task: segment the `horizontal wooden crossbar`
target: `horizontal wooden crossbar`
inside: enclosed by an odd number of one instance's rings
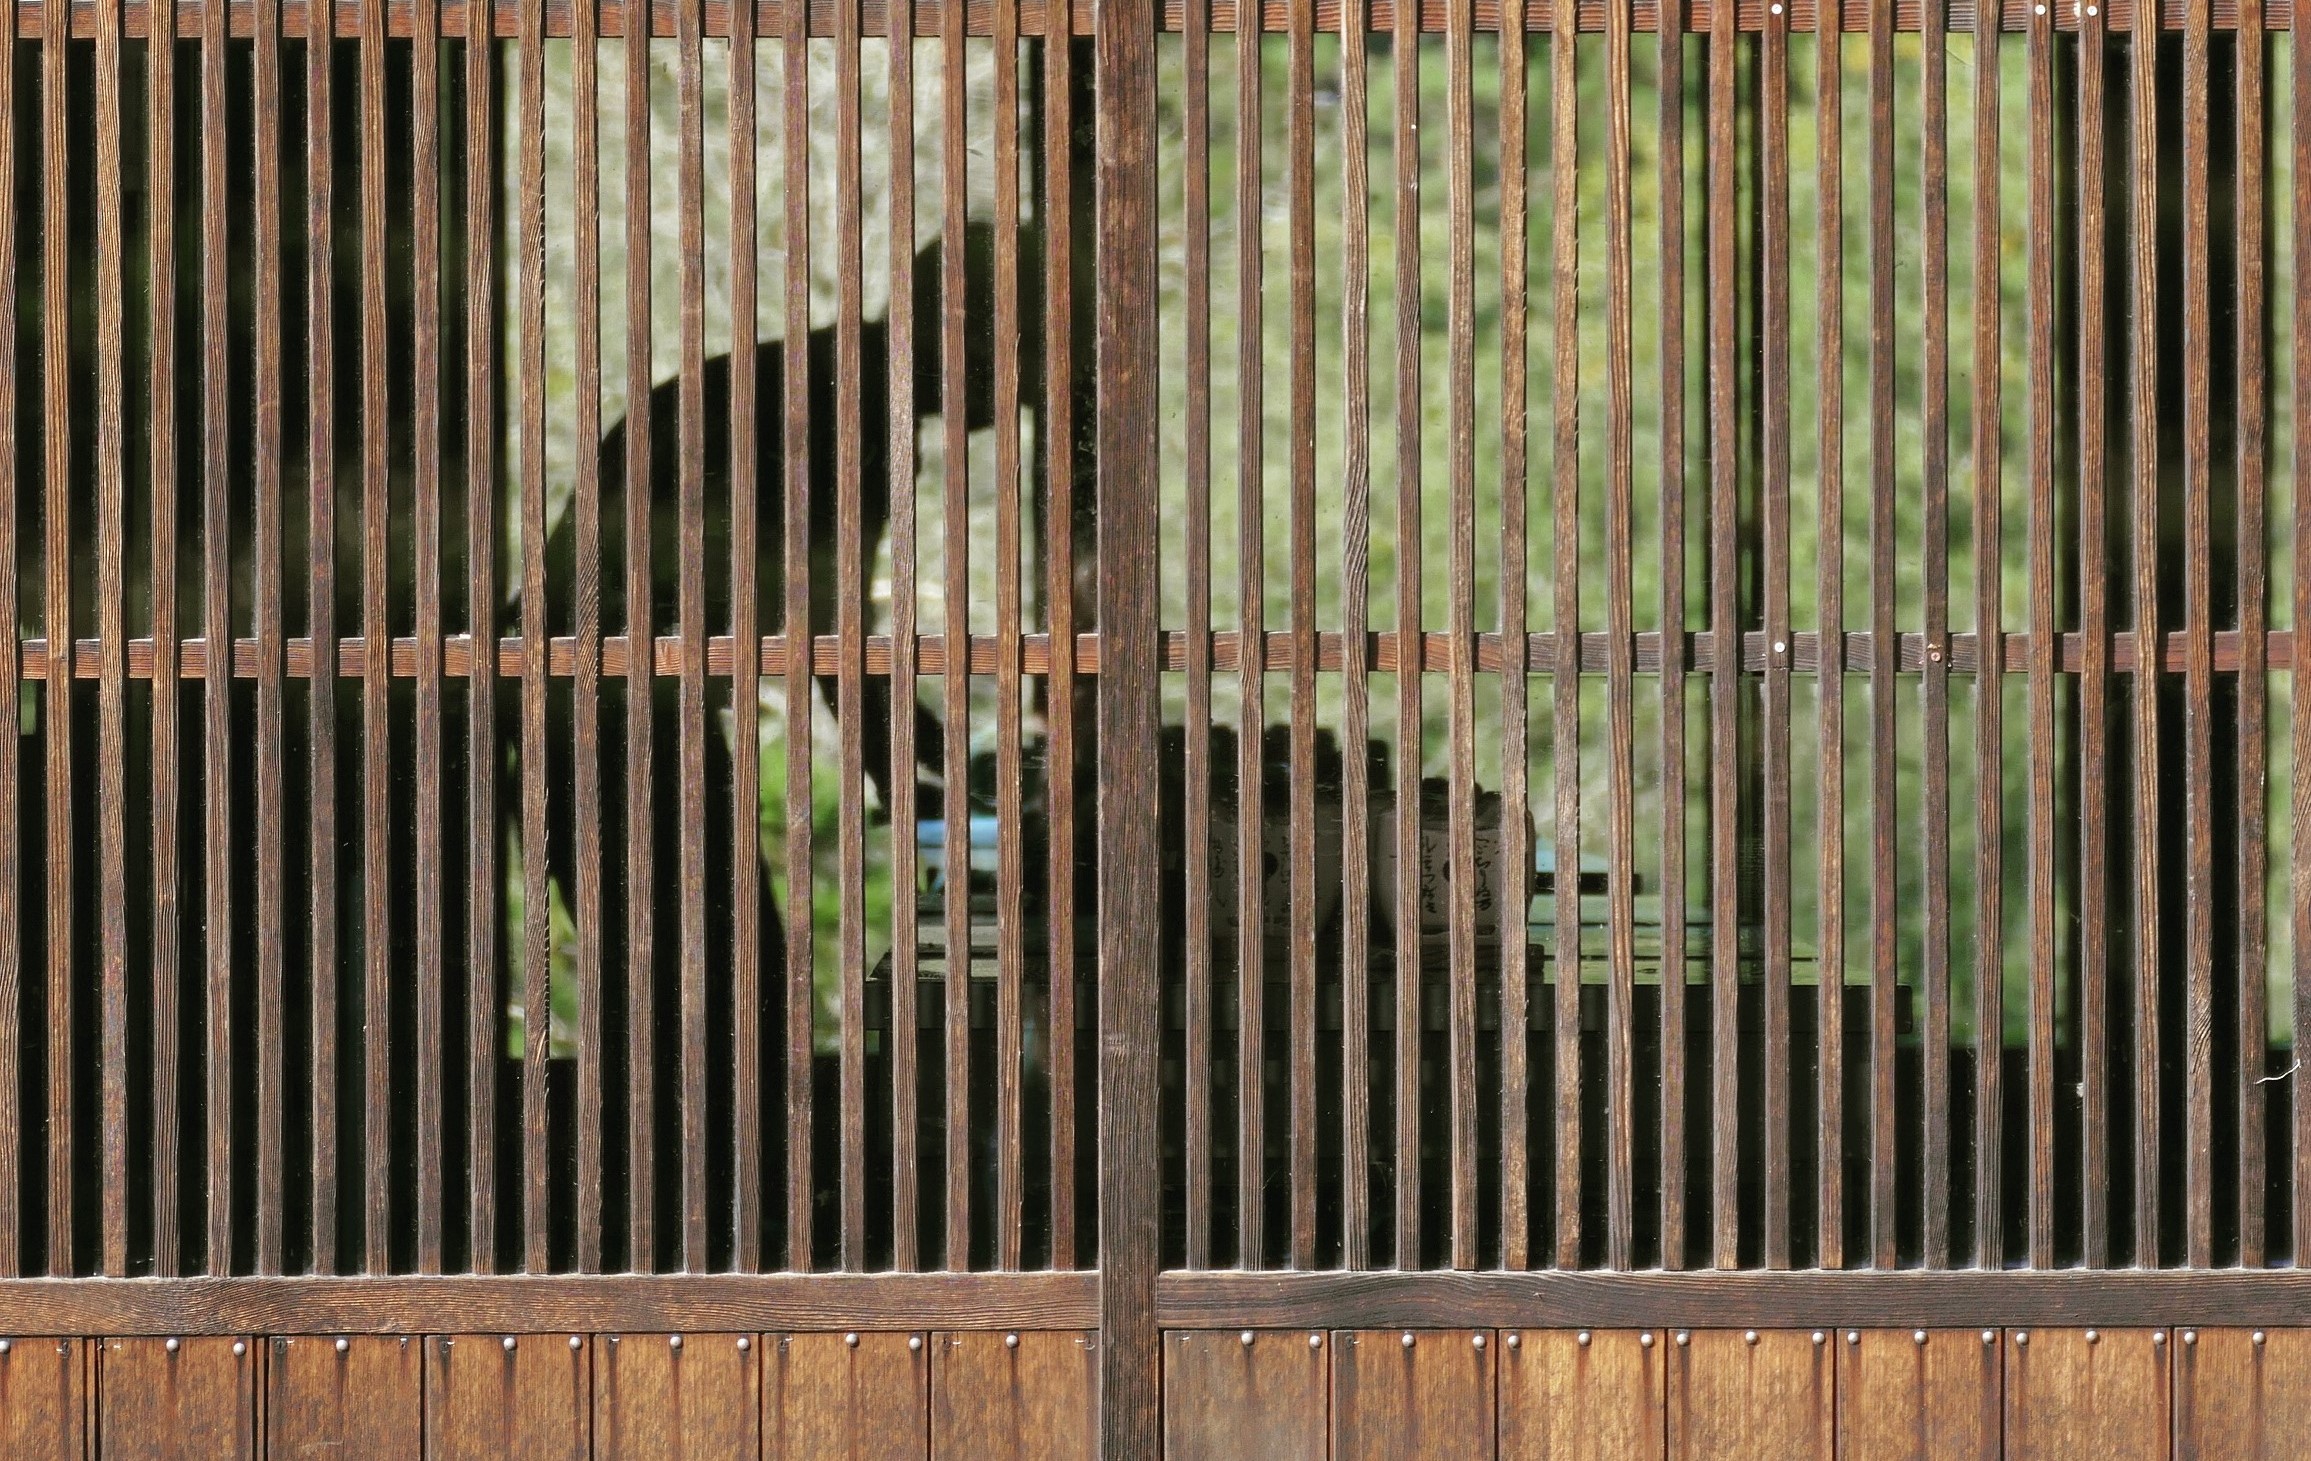
[[[1454,668],[1454,640],[1448,633],[1424,634],[1420,662],[1424,673],[1446,674]],[[1788,668],[1799,674],[1817,673],[1821,662],[1819,635],[1802,631],[1788,639]],[[471,637],[453,634],[442,639],[441,674],[453,680],[471,675]],[[1001,668],[1002,641],[994,635],[970,636],[969,673],[993,676]],[[420,672],[418,640],[402,635],[390,640],[387,675],[414,679]],[[1368,635],[1367,668],[1394,674],[1403,662],[1396,633]],[[1052,673],[1049,635],[1020,636],[1020,670],[1031,677]],[[206,640],[179,640],[176,674],[183,679],[206,679],[210,662]],[[310,678],[313,668],[312,641],[298,636],[283,641],[282,675],[291,679]],[[368,641],[359,635],[340,639],[337,674],[360,679],[368,672]],[[2216,631],[2212,637],[2212,666],[2217,673],[2237,673],[2241,663],[2241,633]],[[1705,630],[1686,636],[1685,669],[1699,675],[1716,668],[1714,636]],[[1581,635],[1580,674],[1605,674],[1609,668],[1609,635],[1591,632]],[[1497,675],[1511,668],[1497,633],[1476,636],[1473,669]],[[1847,672],[1865,675],[1875,663],[1873,636],[1867,631],[1843,635]],[[1965,632],[1947,638],[1950,670],[1973,675],[1979,663],[1979,637]],[[1527,673],[1548,674],[1558,662],[1557,635],[1527,635]],[[917,641],[917,673],[942,677],[949,663],[943,636],[925,635]],[[598,670],[607,679],[627,675],[631,642],[624,636],[605,636]],[[1926,635],[1900,634],[1895,671],[1922,673],[1930,653]],[[892,673],[892,640],[878,634],[863,640],[863,671],[871,677]],[[841,669],[842,647],[838,636],[820,634],[812,642],[812,673],[834,675]],[[1241,635],[1228,630],[1212,634],[1212,669],[1234,671],[1241,664]],[[660,636],[653,645],[655,673],[675,677],[682,671],[684,644],[676,636]],[[549,642],[548,674],[567,678],[577,673],[577,642],[559,635]],[[245,637],[234,640],[232,675],[245,680],[259,677],[261,641]],[[1770,666],[1772,650],[1763,632],[1742,633],[1742,671],[1762,673]],[[1660,672],[1661,634],[1634,634],[1633,670],[1642,675]],[[45,639],[23,641],[18,673],[24,679],[45,679],[50,667]],[[728,635],[706,640],[706,674],[725,678],[733,672],[734,642]],[[154,670],[154,640],[129,640],[125,665],[130,679],[150,679]],[[1339,673],[1346,663],[1346,635],[1317,635],[1318,671]],[[81,638],[74,643],[74,677],[101,677],[102,641]],[[2292,669],[2292,632],[2278,629],[2264,635],[2267,669]],[[2006,674],[2027,672],[2030,636],[2016,632],[1999,641]],[[1075,673],[1097,675],[1103,659],[1099,634],[1076,635]],[[2139,662],[2131,632],[2110,636],[2108,669],[2131,674]],[[1290,670],[1296,643],[1287,631],[1266,634],[1266,669]],[[761,640],[760,674],[774,677],[786,671],[786,639],[769,635]],[[2085,636],[2062,634],[2057,673],[2076,674],[2084,668]],[[499,640],[498,673],[513,678],[522,672],[523,639],[514,635]],[[2187,666],[2188,636],[2170,632],[2162,643],[2162,670],[2179,673]],[[1163,670],[1178,673],[1187,669],[1188,634],[1165,634]]]
[[[1097,1324],[1097,1274],[1089,1272],[1033,1273],[276,1277],[0,1280],[0,1334],[110,1335],[601,1331],[1088,1328]]]
[[[755,9],[757,36],[767,42],[784,34],[784,0],[760,0]],[[1017,31],[1028,38],[1048,33],[1046,0],[1018,0]],[[443,0],[438,12],[441,35],[460,39],[468,32],[468,7],[463,0]],[[339,0],[334,26],[338,38],[357,36],[369,7],[356,0]],[[832,0],[809,0],[808,33],[827,38],[835,34],[837,9]],[[1736,0],[1736,28],[1744,33],[1764,30],[1770,0]],[[280,0],[281,35],[296,40],[306,34],[306,0]],[[572,0],[545,0],[545,35],[560,37],[571,34]],[[887,0],[861,0],[859,25],[868,37],[888,34]],[[993,34],[992,0],[966,0],[966,33],[976,37]],[[147,0],[124,0],[123,34],[137,39],[151,32]],[[494,34],[510,40],[518,34],[521,0],[495,0]],[[729,0],[708,0],[703,11],[703,34],[718,38],[729,34]],[[1946,7],[1946,29],[1961,37],[1974,28],[1974,0],[1951,0]],[[232,37],[254,36],[254,6],[247,0],[230,0],[227,23]],[[407,38],[413,29],[410,0],[390,0],[385,6],[388,35]],[[597,30],[604,39],[623,36],[625,7],[619,0],[603,0]],[[1604,0],[1580,0],[1577,28],[1584,33],[1605,31],[1608,13]],[[179,35],[189,38],[202,33],[203,0],[184,0],[177,9]],[[917,0],[915,33],[923,38],[939,35],[940,0]],[[73,0],[72,33],[84,39],[95,35],[97,6],[92,0]],[[1645,34],[1659,29],[1659,0],[1634,0],[1631,30]],[[42,28],[43,0],[18,0],[19,34],[35,38]],[[1913,33],[1923,28],[1921,0],[1895,0],[1895,29]],[[1479,33],[1499,31],[1499,0],[1479,0],[1472,8],[1472,27]],[[1444,0],[1423,0],[1419,26],[1424,33],[1444,33],[1448,11]],[[1788,12],[1789,30],[1803,34],[1816,28],[1815,0],[1795,0]],[[2118,0],[2107,7],[2106,28],[2114,34],[2133,29],[2133,0]],[[676,28],[676,6],[660,0],[651,11],[651,34],[671,38]],[[1232,0],[1214,0],[1209,28],[1216,33],[1233,33],[1238,10]],[[1290,10],[1286,0],[1266,0],[1262,28],[1280,34],[1288,29]],[[1373,0],[1366,10],[1373,33],[1392,31],[1395,21],[1391,0]],[[2272,0],[2263,13],[2265,29],[2285,30],[2291,27],[2292,0]],[[1710,0],[1692,0],[1683,21],[1688,32],[1705,32],[1711,24]],[[1841,9],[1842,24],[1849,34],[1868,31],[1869,5],[1851,2]],[[1337,34],[1341,7],[1337,0],[1316,0],[1316,29]],[[2237,27],[2236,0],[2214,0],[2210,24],[2218,31]],[[1182,30],[1185,0],[1164,0],[1160,27],[1169,33]],[[1079,37],[1091,34],[1091,0],[1074,0],[1070,30]],[[2001,10],[2001,29],[2018,33],[2026,28],[2029,7],[2013,3]],[[1551,6],[1527,6],[1527,30],[1546,34],[1552,27]],[[2181,4],[2162,7],[2163,29],[2180,31],[2185,14]],[[2075,30],[2079,16],[2065,4],[2055,17],[2058,29]]]
[[[2215,1324],[2289,1326],[2311,1323],[2311,1270],[2097,1271],[2059,1271],[1537,1272],[1166,1272],[1158,1282],[1158,1320],[1165,1328],[1360,1327],[1890,1327]]]

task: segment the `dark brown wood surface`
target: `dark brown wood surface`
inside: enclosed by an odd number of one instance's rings
[[[267,1455],[289,1461],[320,1461],[347,1456],[416,1455],[423,1444],[422,1354],[426,1341],[417,1336],[352,1336],[294,1335],[270,1340],[263,1411]]]
[[[760,1454],[764,1419],[762,1354],[764,1343],[758,1336],[708,1332],[680,1334],[626,1333],[595,1336],[592,1341],[592,1455],[645,1461],[700,1456],[739,1456]]]
[[[2170,1336],[2164,1329],[2016,1329],[2006,1336],[2003,1434],[2007,1455],[2092,1457],[2115,1461],[2168,1456],[2170,1439]]]
[[[1859,1461],[1927,1461],[1931,1458],[1996,1460],[2001,1454],[2001,1390],[2003,1359],[1999,1330],[1849,1329],[1834,1334],[1836,1354],[1837,1454]]]
[[[1712,1330],[1671,1331],[1667,1367],[1668,1456],[1684,1461],[1813,1457],[1825,1461],[1833,1454],[1834,1366],[1826,1338],[1800,1330]]]
[[[1331,1358],[1327,1352],[1328,1336],[1321,1330],[1201,1330],[1167,1332],[1164,1342],[1164,1454],[1179,1461],[1272,1461],[1278,1457],[1324,1455],[1328,1442]]]
[[[261,1367],[255,1347],[246,1337],[215,1336],[198,1338],[141,1338],[105,1340],[98,1355],[96,1449],[99,1455],[168,1458],[255,1458],[261,1453],[258,1426],[258,1378]]]
[[[801,1333],[769,1337],[762,1382],[762,1439],[767,1455],[799,1458],[919,1458],[926,1454],[929,1432],[930,1337],[922,1333],[879,1332]]]
[[[2180,1331],[2174,1385],[2174,1461],[2273,1461],[2304,1456],[2311,1447],[2311,1334],[2301,1329],[2254,1330],[2230,1327]]]
[[[80,1461],[87,1453],[88,1406],[91,1395],[91,1344],[78,1339],[32,1338],[10,1340],[0,1359],[0,1450],[26,1461]]]
[[[1027,1461],[1058,1461],[1101,1454],[1099,1396],[1101,1377],[1098,1337],[1088,1331],[1023,1331],[936,1334],[931,1337],[929,1455],[937,1459],[999,1455]]]
[[[1387,1330],[1339,1330],[1331,1333],[1332,1453],[1338,1457],[1487,1458],[1497,1454],[1495,1339],[1490,1331],[1461,1329]]]
[[[1498,1414],[1500,1455],[1541,1461],[1612,1461],[1616,1458],[1663,1455],[1666,1442],[1663,1335],[1653,1330],[1509,1330],[1500,1336]]]
[[[426,1452],[430,1461],[480,1461],[484,1458],[520,1458],[524,1461],[584,1460],[591,1444],[589,1392],[592,1359],[587,1336],[557,1333],[469,1333],[425,1338]]]

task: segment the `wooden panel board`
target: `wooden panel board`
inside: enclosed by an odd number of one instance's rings
[[[764,1380],[763,1428],[770,1437],[767,1454],[804,1461],[814,1458],[921,1458],[928,1442],[930,1358],[922,1334],[879,1332],[852,1335],[829,1333],[794,1334],[773,1337],[769,1368]]]
[[[1329,1367],[1323,1333],[1248,1331],[1173,1331],[1164,1336],[1164,1454],[1173,1461],[1271,1461],[1280,1457],[1322,1455],[1327,1427]]]
[[[589,1450],[589,1343],[584,1337],[559,1334],[433,1336],[425,1340],[427,1454],[431,1461],[516,1457],[529,1461],[586,1457]]]
[[[593,1396],[595,1455],[607,1458],[677,1458],[691,1456],[755,1455],[761,1449],[759,1340],[742,1334],[657,1334],[596,1336]]]
[[[2007,1455],[2019,1457],[2077,1457],[2100,1461],[2148,1461],[2169,1455],[2169,1346],[2164,1331],[2137,1329],[2114,1330],[2036,1329],[2009,1331],[2005,1347],[2005,1426]]]
[[[1540,1461],[1613,1461],[1617,1458],[1662,1455],[1666,1437],[1661,1335],[1647,1331],[1603,1331],[1527,1330],[1504,1333],[1500,1358],[1498,1419],[1501,1454]]]
[[[2175,1461],[2293,1461],[2311,1454],[2311,1330],[2208,1329],[2182,1332],[2175,1389]]]
[[[0,1353],[0,1454],[32,1461],[81,1457],[85,1453],[86,1351],[79,1339],[9,1339],[5,1353]]]
[[[1809,1331],[1694,1330],[1673,1333],[1668,1364],[1669,1457],[1697,1461],[1730,1461],[1748,1457],[1785,1461],[1814,1456],[1825,1461],[1832,1453],[1834,1376],[1825,1341],[1817,1344]]]
[[[1838,1333],[1836,1395],[1838,1455],[1860,1461],[1932,1461],[1947,1457],[1993,1461],[2000,1455],[2001,1344],[1996,1330],[1849,1330]]]
[[[247,1340],[231,1336],[173,1339],[139,1338],[104,1340],[98,1376],[99,1418],[98,1453],[107,1456],[200,1458],[251,1457],[258,1455],[254,1378],[257,1366]]]
[[[1022,1461],[1094,1456],[1097,1452],[1098,1350],[1094,1334],[1068,1331],[943,1333],[932,1337],[933,1362],[930,1380],[930,1455],[935,1458],[1018,1458]]]
[[[1494,1339],[1488,1331],[1445,1330],[1336,1331],[1332,1336],[1333,1454],[1340,1457],[1473,1458],[1496,1455]]]
[[[266,1388],[265,1424],[270,1458],[331,1458],[349,1455],[410,1455],[422,1442],[421,1340],[406,1336],[289,1336],[273,1338]]]

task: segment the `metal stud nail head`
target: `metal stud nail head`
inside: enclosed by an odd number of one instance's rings
[[[2016,1333],[2014,1342],[2019,1346],[2027,1345],[2029,1337],[2028,1330],[2023,1330]]]
[[[1472,1335],[1472,1346],[1476,1349],[1481,1350],[1485,1348],[1487,1343],[1486,1336],[1480,1332]]]
[[[1578,1344],[1583,1347],[1588,1347],[1591,1343],[1592,1337],[1590,1333],[1584,1330],[1579,1332],[1576,1337]]]
[[[1654,1336],[1649,1330],[1640,1333],[1639,1340],[1641,1347],[1648,1348],[1652,1347],[1655,1341]]]
[[[576,1352],[582,1348],[583,1340],[580,1335],[573,1334],[568,1337],[568,1346],[571,1351]]]
[[[2256,1329],[2251,1336],[2251,1342],[2257,1346],[2265,1345],[2266,1339],[2264,1331]],[[5,1341],[0,1341],[0,1352],[4,1352]]]
[[[1814,1330],[1811,1335],[1811,1341],[1816,1347],[1824,1345],[1826,1338],[1825,1332],[1818,1330]]]
[[[683,1337],[680,1333],[670,1334],[668,1341],[670,1349],[678,1351],[683,1347]]]
[[[1312,1350],[1319,1349],[1323,1342],[1321,1333],[1311,1332],[1308,1337],[1308,1347]]]
[[[240,1357],[246,1355],[247,1347],[245,1341],[235,1340],[232,1346],[232,1352],[235,1357]]]
[[[1521,1334],[1513,1331],[1506,1336],[1507,1347],[1511,1349],[1521,1349]]]
[[[2100,1335],[2098,1330],[2089,1328],[2085,1333],[2086,1342],[2090,1344],[2099,1342]]]
[[[1855,1330],[1848,1330],[1846,1336],[1846,1342],[1850,1345],[1858,1345],[1860,1338],[1859,1332]]]
[[[348,1338],[341,1336],[335,1341],[336,1353],[343,1354],[349,1352],[350,1342]]]
[[[515,1350],[517,1346],[516,1336],[508,1335],[502,1339],[502,1347],[507,1352],[511,1352]]]
[[[1756,1330],[1749,1330],[1744,1332],[1744,1343],[1750,1345],[1756,1345],[1759,1341],[1759,1336]]]
[[[2181,1335],[2182,1341],[2185,1345],[2195,1345],[2196,1339],[2196,1334],[2195,1330],[2184,1330]]]
[[[736,1348],[742,1353],[751,1351],[751,1337],[742,1335],[736,1339]]]
[[[1922,1346],[1926,1344],[1928,1337],[1926,1330],[1920,1329],[1913,1331],[1912,1339],[1915,1345]]]
[[[1016,1349],[1019,1344],[1019,1336],[1016,1332],[1006,1333],[1005,1344],[1007,1348]]]
[[[910,1351],[920,1351],[923,1343],[922,1335],[909,1335],[909,1347]]]
[[[1689,1342],[1689,1331],[1679,1330],[1674,1335],[1675,1343],[1680,1347],[1686,1347]]]
[[[2151,1341],[2154,1346],[2163,1346],[2166,1341],[2166,1333],[2162,1330],[2152,1332]]]
[[[1405,1331],[1401,1337],[1401,1343],[1404,1348],[1409,1349],[1413,1347],[1415,1343],[1415,1336],[1409,1331]]]
[[[12,1341],[4,1338],[0,1338],[0,1356],[4,1356],[8,1354],[12,1351]]]
[[[1996,1339],[1996,1334],[1994,1330],[1985,1329],[1980,1333],[1981,1342],[1986,1346],[1994,1344]]]
[[[858,1347],[859,1343],[859,1335],[855,1332],[845,1332],[844,1341],[847,1347],[854,1348]]]
[[[1255,1337],[1253,1332],[1248,1329],[1239,1333],[1239,1340],[1242,1346],[1248,1348],[1252,1346]]]
[[[182,1343],[177,1337],[171,1336],[164,1342],[164,1348],[167,1353],[174,1354],[179,1352]]]

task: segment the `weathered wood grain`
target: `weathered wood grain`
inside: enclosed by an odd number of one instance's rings
[[[1271,1461],[1275,1457],[1323,1455],[1328,1441],[1330,1358],[1322,1331],[1193,1330],[1167,1332],[1164,1343],[1164,1455],[1184,1461]]]
[[[80,1461],[87,1453],[87,1412],[90,1354],[87,1342],[70,1338],[10,1339],[5,1353],[0,1353],[0,1452],[29,1461]]]
[[[1849,1329],[1836,1333],[1837,1454],[1860,1461],[1930,1461],[1931,1457],[1995,1461],[2001,1454],[2002,1343],[1997,1329]]]
[[[1668,1455],[1678,1461],[1729,1461],[1733,1458],[1815,1458],[1826,1461],[1833,1453],[1835,1375],[1826,1340],[1817,1343],[1806,1330],[1673,1330],[1667,1368]]]
[[[596,1336],[593,1340],[592,1411],[593,1455],[647,1461],[710,1456],[752,1456],[760,1453],[763,1426],[761,1343],[755,1336],[710,1332],[681,1334],[629,1333]]]
[[[590,1343],[584,1335],[532,1332],[519,1335],[472,1333],[427,1337],[424,1342],[426,1453],[429,1461],[482,1461],[486,1458],[518,1457],[525,1461],[582,1460],[590,1454]]]
[[[892,1332],[790,1334],[771,1337],[762,1386],[763,1431],[767,1454],[807,1461],[841,1457],[923,1457],[928,1443],[930,1354],[923,1334]]]
[[[2176,1357],[2174,1458],[2181,1461],[2292,1461],[2311,1451],[2311,1333],[2301,1329],[2254,1330],[2226,1327],[2182,1331]]]
[[[1330,1337],[1332,1376],[1332,1454],[1343,1457],[1481,1458],[1497,1455],[1495,1338],[1489,1331],[1460,1329],[1406,1330],[1336,1330]]]
[[[423,1441],[422,1352],[425,1341],[413,1336],[307,1336],[273,1337],[265,1383],[264,1424],[268,1456],[293,1461],[354,1456],[409,1456],[418,1453]]]
[[[1654,1331],[1531,1329],[1505,1332],[1499,1357],[1498,1425],[1500,1454],[1539,1461],[1612,1461],[1616,1458],[1663,1455],[1666,1441],[1663,1334]]]
[[[200,1338],[129,1338],[105,1340],[98,1358],[96,1451],[99,1455],[162,1458],[254,1458],[260,1454],[256,1384],[259,1365],[254,1346],[244,1337],[213,1336]]]
[[[1099,1455],[1099,1340],[1089,1332],[1023,1330],[1007,1332],[942,1333],[931,1335],[929,1455],[934,1458],[1001,1456],[1030,1461]]]
[[[2170,1436],[2169,1339],[2167,1331],[2136,1328],[2116,1329],[2041,1328],[2009,1332],[2005,1343],[2004,1428],[2006,1455],[2088,1457],[2103,1461],[2168,1457]]]

